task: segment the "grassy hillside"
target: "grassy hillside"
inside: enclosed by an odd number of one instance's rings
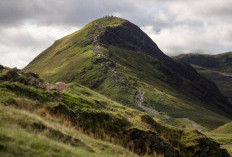
[[[210,55],[194,54],[180,55],[174,58],[191,64],[196,68],[198,72],[210,80],[211,80],[216,83],[220,90],[229,100],[232,104],[232,52],[226,52],[228,53],[224,53],[216,55]]]
[[[0,152],[1,156],[76,156],[134,156],[138,155],[157,156],[228,156],[227,152],[219,147],[220,145],[197,131],[180,129],[159,123],[152,117],[143,112],[126,107],[111,100],[79,84],[73,83],[68,85],[68,92],[64,92],[52,91],[46,88],[50,84],[45,84],[35,73],[26,73],[16,69],[5,68],[1,71],[0,88]]]
[[[110,17],[106,17],[93,21],[80,30],[57,41],[50,47],[33,60],[23,71],[31,71],[40,74],[46,80],[52,83],[59,81],[70,83],[79,83],[92,89],[105,96],[126,106],[141,110],[145,110],[151,113],[160,112],[176,118],[188,118],[208,128],[212,129],[229,122],[232,117],[232,108],[214,84],[201,76],[190,66],[187,64],[176,62],[164,54],[150,38],[136,26],[128,21],[120,18]]]
[[[71,157],[75,156],[80,157],[86,156],[87,157],[104,156],[108,157],[115,156],[136,156],[136,155],[121,147],[113,144],[92,138],[80,132],[73,129],[60,124],[60,123],[50,119],[51,120],[47,119],[25,110],[21,110],[11,107],[3,105],[0,105],[0,125],[1,123],[0,132],[0,148],[0,156],[5,157],[5,156],[10,157],[19,156],[23,157],[38,156],[64,156]]]

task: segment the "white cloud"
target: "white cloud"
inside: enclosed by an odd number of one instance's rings
[[[199,28],[197,27],[191,27],[187,25],[181,25],[170,28],[165,28],[158,32],[154,31],[153,26],[149,25],[149,26],[142,27],[142,30],[148,34],[157,44],[161,49],[164,52],[169,55],[176,55],[182,53],[209,53],[213,54],[226,51],[232,49],[232,47],[231,40],[228,41],[229,36],[228,33],[229,28],[225,29],[224,28],[217,25],[212,25],[214,26],[208,25],[207,24],[204,26]],[[231,35],[232,30],[232,28],[230,33]]]
[[[71,27],[55,26],[41,26],[26,24],[25,24],[18,27],[9,27],[0,29],[1,38],[0,39],[0,64],[2,64],[6,66],[13,67],[23,68],[25,66],[34,58],[41,52],[49,46],[56,40],[77,30],[78,28]]]
[[[154,17],[154,21],[148,25],[141,27],[157,44],[166,54],[171,55],[176,55],[180,53],[192,53],[196,52],[213,54],[226,51],[231,51],[232,49],[232,10],[227,7],[232,5],[232,1],[226,0],[197,0],[193,1],[187,0],[186,1],[180,0],[172,0],[165,4],[163,3],[164,8],[162,12],[158,12]],[[157,29],[157,23],[162,24],[161,28]]]

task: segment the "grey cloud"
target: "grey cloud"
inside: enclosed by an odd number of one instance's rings
[[[60,38],[73,32],[78,28],[74,27],[69,27],[47,26],[41,26],[21,25],[23,26],[15,27],[11,27],[3,29],[4,28],[0,29],[1,38],[0,39],[0,64],[6,65],[6,66],[22,68],[25,66],[35,57],[41,52],[53,43],[55,40]]]
[[[54,0],[16,0],[18,1],[12,0],[0,0],[0,17],[1,21],[0,25],[5,25],[10,26],[20,24],[30,20],[37,23],[41,25],[74,25],[79,26],[84,24],[97,18],[101,17],[105,15],[112,15],[113,12],[121,12],[119,13],[128,12],[132,12],[136,10],[136,5],[134,5],[133,1],[128,1],[124,0],[120,1],[104,0],[68,0],[64,1]]]

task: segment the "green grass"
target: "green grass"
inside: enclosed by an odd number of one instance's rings
[[[128,108],[109,99],[94,91],[81,85],[75,84],[70,84],[70,93],[66,93],[50,92],[19,84],[0,83],[0,113],[1,119],[0,123],[1,129],[0,134],[4,140],[1,143],[2,153],[5,155],[11,155],[18,154],[22,156],[29,156],[34,153],[37,156],[56,156],[56,152],[66,156],[101,156],[133,156],[128,150],[141,154],[136,150],[142,150],[144,154],[153,152],[149,149],[141,146],[140,143],[144,146],[155,141],[155,150],[158,149],[160,154],[164,154],[167,149],[171,151],[178,150],[183,154],[189,154],[191,150],[195,151],[198,150],[204,151],[204,147],[201,148],[199,141],[206,141],[205,146],[214,147],[215,143],[207,143],[208,139],[203,135],[191,130],[183,130],[163,124],[163,122],[158,123],[151,117],[139,111]],[[134,141],[132,139],[131,131],[139,134],[139,138]],[[15,147],[11,154],[10,147]],[[190,151],[187,147],[193,147]],[[157,137],[160,140],[156,141]],[[58,149],[61,151],[56,151]]]
[[[61,125],[55,121],[44,119],[38,116],[27,111],[20,110],[0,105],[0,125],[1,123],[0,132],[0,156],[24,156],[22,157],[30,156],[65,156],[69,157],[74,156],[92,156],[119,156],[136,156],[125,149],[119,146],[114,145],[110,143],[99,140],[94,139],[84,134],[70,128]]]

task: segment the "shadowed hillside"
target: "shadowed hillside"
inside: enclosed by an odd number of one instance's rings
[[[193,65],[196,68],[198,72],[210,80],[211,80],[217,84],[217,85],[221,91],[229,100],[232,104],[232,52],[226,52],[228,53],[224,53],[216,55],[211,55],[193,54],[181,55],[174,57],[175,59],[186,62]]]

